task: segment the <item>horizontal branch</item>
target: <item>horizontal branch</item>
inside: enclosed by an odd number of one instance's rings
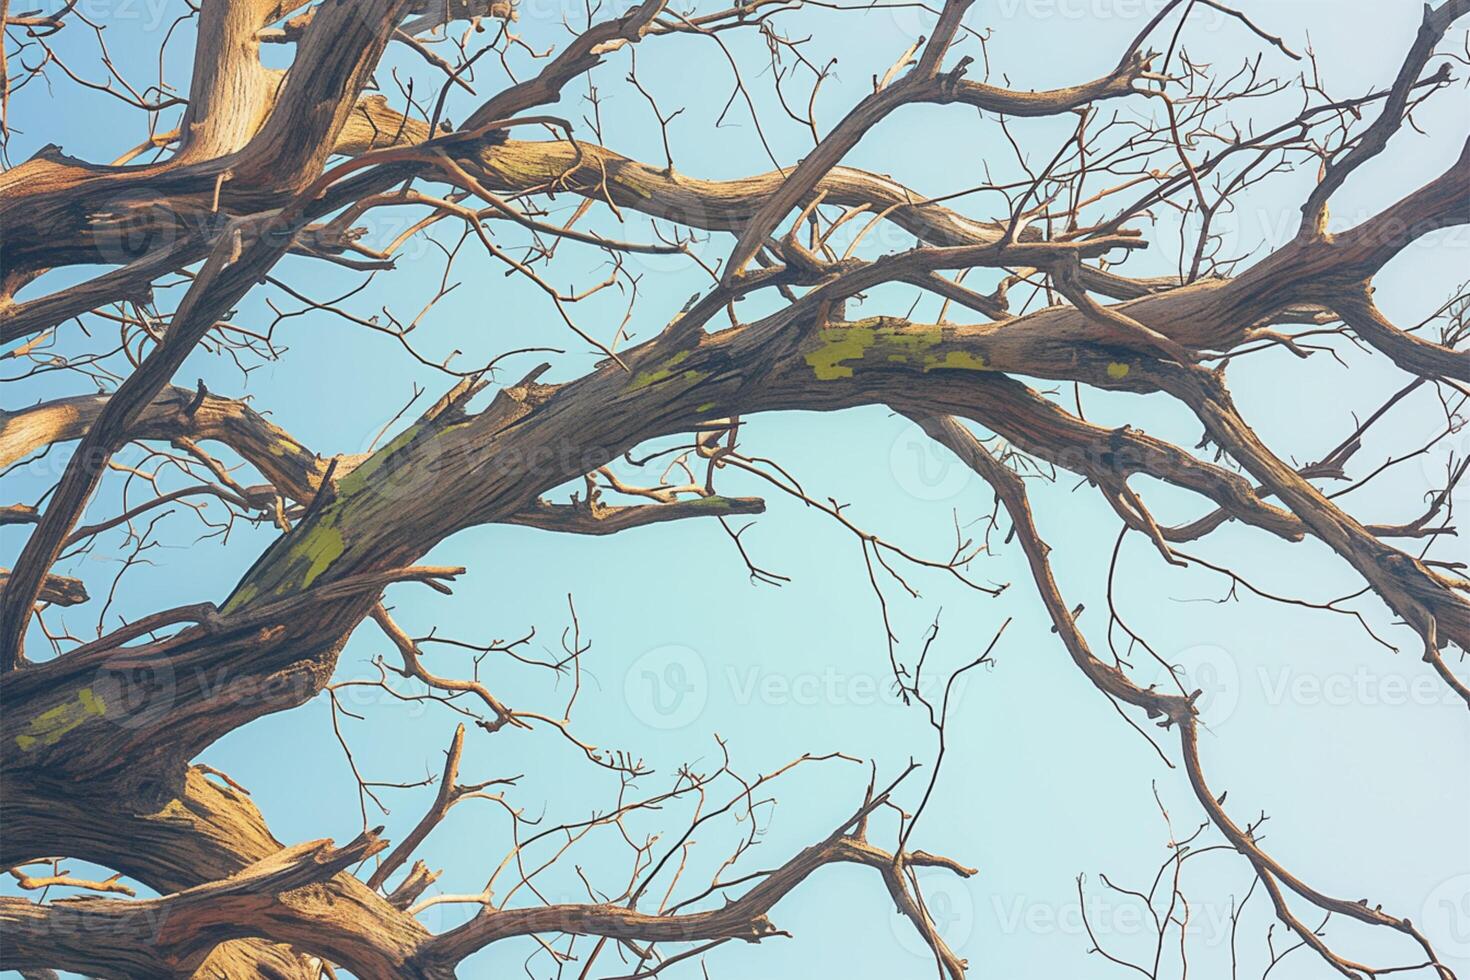
[[[715,495],[659,504],[623,506],[609,506],[596,502],[590,506],[584,503],[558,504],[541,501],[504,519],[502,523],[520,525],[561,532],[590,535],[606,535],[637,527],[697,517],[714,517],[759,514],[765,512],[765,501],[753,497],[731,498]]]
[[[128,439],[169,441],[185,438],[195,441],[216,441],[228,446],[253,465],[286,496],[305,502],[313,497],[328,464],[242,401],[220,397],[206,391],[167,386],[141,412],[127,431]],[[112,396],[104,393],[54,400],[15,411],[0,411],[0,469],[12,465],[50,446],[81,439],[94,424]]]
[[[878,803],[872,801],[854,818],[823,841],[805,848],[737,898],[727,899],[719,909],[678,914],[652,914],[624,906],[609,904],[560,904],[520,909],[485,909],[467,923],[432,939],[425,956],[435,960],[457,962],[483,947],[508,938],[545,933],[599,936],[641,943],[675,942],[681,943],[737,939],[753,943],[782,933],[767,916],[775,905],[821,867],[842,862],[879,869],[910,903],[908,883],[892,878],[901,867],[941,867],[967,878],[977,872],[950,859],[915,851],[896,856],[868,843],[863,834],[846,832]],[[935,952],[949,967],[952,980],[963,980],[963,961],[954,956],[932,930],[924,939],[938,944]]]
[[[261,714],[298,704],[319,691],[345,635],[371,610],[376,594],[356,591],[328,602],[321,586],[401,567],[464,526],[511,521],[536,506],[541,495],[616,458],[644,440],[689,430],[709,418],[789,410],[831,411],[868,404],[888,404],[902,411],[936,411],[969,417],[1028,450],[1104,484],[1144,472],[1200,493],[1236,517],[1289,538],[1302,534],[1302,522],[1261,500],[1248,480],[1129,428],[1109,429],[1080,421],[995,368],[1011,363],[1052,364],[1059,375],[1114,389],[1151,390],[1160,380],[1152,357],[1084,340],[1086,321],[1077,310],[1058,309],[979,327],[913,324],[884,320],[837,324],[753,324],[708,336],[650,341],[625,353],[629,373],[613,364],[563,386],[526,383],[502,390],[487,410],[466,417],[456,409],[412,425],[382,450],[356,465],[256,562],[221,608],[228,618],[296,596],[314,613],[243,621],[227,630],[189,633],[136,656],[192,665],[177,677],[171,710],[133,721],[126,733],[131,764],[191,757],[216,737]],[[112,757],[87,750],[85,733],[116,709],[86,712],[75,684],[97,684],[96,666],[80,675],[66,657],[26,670],[1,721],[6,767],[62,767],[81,777]],[[291,674],[272,697],[237,699],[198,685],[194,666],[227,663],[232,676],[255,678],[248,689],[281,670]],[[31,732],[39,717],[57,708],[78,722],[62,741],[75,749],[47,745]],[[1063,328],[1075,339],[1059,347],[1051,337]],[[16,737],[30,748],[17,754]],[[1166,304],[1177,292],[1152,299]]]
[[[40,601],[62,606],[70,606],[88,601],[89,596],[82,580],[53,574],[47,575],[42,584],[38,597]],[[0,599],[4,599],[10,572],[5,569],[0,569]]]
[[[1358,337],[1385,355],[1404,371],[1420,377],[1470,382],[1470,350],[1453,350],[1403,331],[1390,322],[1377,307],[1370,294],[1341,300],[1335,303],[1337,312]]]
[[[307,842],[280,850],[228,878],[155,899],[129,901],[86,897],[42,903],[0,896],[0,922],[6,934],[0,966],[11,969],[49,967],[108,977],[190,976],[221,941],[239,938],[263,938],[313,951],[336,962],[353,964],[364,978],[452,976],[402,970],[409,956],[426,932],[365,888],[358,890],[356,907],[340,893],[323,902],[322,885],[386,846],[373,831],[338,849],[328,841]]]

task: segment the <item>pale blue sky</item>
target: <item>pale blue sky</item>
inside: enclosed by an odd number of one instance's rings
[[[893,776],[911,757],[926,764],[898,795],[910,807],[922,792],[935,742],[921,710],[892,703],[879,616],[855,538],[800,503],[776,498],[743,540],[759,563],[794,579],[785,588],[753,587],[719,526],[694,520],[592,540],[512,527],[475,528],[442,544],[425,561],[468,566],[452,598],[401,586],[389,598],[407,629],[484,641],[537,631],[532,648],[556,649],[571,594],[590,642],[573,728],[587,741],[640,754],[658,770],[646,789],[663,788],[680,763],[717,764],[719,734],[743,775],[767,771],[803,752],[849,752]],[[1373,598],[1353,605],[1400,653],[1375,645],[1352,619],[1248,598],[1216,605],[1228,583],[1206,571],[1168,569],[1136,535],[1124,545],[1117,600],[1129,623],[1209,690],[1205,766],[1240,821],[1268,811],[1267,849],[1316,887],[1413,918],[1457,968],[1470,968],[1470,721],[1419,661],[1412,638]],[[976,561],[975,576],[1013,586],[996,600],[916,570],[917,601],[887,590],[903,656],[915,656],[929,620],[944,610],[930,668],[938,675],[974,657],[1009,616],[994,668],[967,674],[953,706],[945,769],[913,844],[980,867],[974,879],[922,878],[951,943],[985,980],[1122,975],[1089,949],[1079,918],[1075,875],[1087,873],[1093,926],[1112,953],[1137,952],[1147,940],[1137,904],[1106,898],[1098,872],[1129,888],[1145,884],[1167,852],[1154,786],[1182,835],[1203,819],[1179,770],[1169,769],[1073,667],[1045,619],[1016,547]],[[990,513],[989,490],[884,408],[832,415],[782,414],[748,420],[747,450],[779,460],[815,495],[849,502],[853,519],[922,555],[946,556],[956,515],[966,524]],[[277,333],[290,352],[246,378],[226,359],[198,354],[178,377],[252,402],[321,455],[362,452],[419,383],[433,396],[447,385],[390,341],[322,313],[285,320]],[[772,914],[796,938],[722,947],[707,958],[710,975],[921,977],[933,972],[871,871],[834,867],[819,873]],[[201,758],[248,787],[281,841],[353,837],[361,823],[353,781],[321,700],[232,733]],[[1268,352],[1235,364],[1229,381],[1246,415],[1281,456],[1315,460],[1405,379],[1381,359],[1342,349],[1345,364]],[[991,79],[1030,89],[1070,84],[1104,72],[1158,4],[1141,0],[980,0],[965,22],[990,36]],[[652,38],[639,47],[638,76],[665,111],[686,106],[669,131],[680,173],[730,178],[770,169],[742,109],[711,129],[731,81],[720,49],[696,38]],[[535,343],[566,348],[549,377],[572,378],[596,360],[534,292],[468,250],[455,272],[465,282],[424,321],[422,349],[466,368],[500,351]],[[1300,50],[1310,41],[1331,92],[1354,96],[1390,81],[1419,21],[1415,2],[1248,1],[1253,18]],[[984,160],[1000,175],[1016,171],[1000,131],[963,107],[906,108],[872,132],[847,160],[935,195],[978,184]],[[525,775],[508,799],[555,824],[607,808],[617,785],[545,730],[468,736],[465,779]],[[1105,573],[1119,522],[1095,491],[1066,478],[1031,490],[1061,585],[1096,648],[1105,648]],[[814,32],[810,60],[840,59],[816,103],[819,123],[830,127],[933,19],[905,8],[861,14],[804,11],[787,19],[788,33]],[[109,618],[223,596],[272,534],[265,528],[191,546],[197,527],[180,513],[155,561],[125,578]],[[1440,172],[1461,148],[1470,116],[1459,84],[1416,117],[1428,137],[1406,130],[1333,201],[1343,221],[1372,211]],[[142,125],[58,77],[50,97],[34,88],[11,104],[14,162],[49,142],[86,159],[108,160],[140,140]],[[1229,525],[1192,549],[1271,590],[1322,600],[1359,589],[1355,575],[1324,548]],[[860,802],[866,766],[825,762],[788,775],[747,870],[773,866],[829,830]],[[369,778],[411,782],[438,768],[456,716],[379,699],[344,728]],[[1466,231],[1435,234],[1406,251],[1377,278],[1379,302],[1400,323],[1429,314],[1466,273]],[[1229,911],[1251,882],[1245,861],[1223,852],[1190,864],[1192,976],[1229,977]],[[476,891],[509,845],[503,813],[471,801],[455,811],[421,851],[446,892]],[[184,6],[171,0],[92,0],[118,65],[147,79],[162,31]],[[656,165],[663,155],[649,106],[624,83],[626,52],[596,71],[608,145]],[[645,269],[631,331],[647,338],[706,281],[684,261],[637,257]],[[437,285],[442,257],[424,247],[347,304],[364,317],[386,304],[410,319]],[[1154,398],[1084,393],[1092,420],[1134,424],[1193,447],[1200,428],[1182,409]],[[1246,248],[1280,236],[1312,180],[1305,171],[1273,181],[1247,200],[1232,229]],[[1355,515],[1383,522],[1414,517],[1435,473],[1411,462],[1349,498]],[[1192,55],[1228,73],[1260,45],[1241,25],[1205,10],[1185,36]],[[811,143],[771,106],[757,37],[724,35],[748,66],[775,156],[791,164]],[[1431,398],[1408,399],[1367,443],[1352,471],[1358,476],[1410,441],[1434,434]],[[512,706],[558,713],[568,693],[543,674],[490,659],[482,676]],[[1395,937],[1334,922],[1330,937],[1357,959],[1408,961],[1415,952]],[[292,257],[276,273],[321,298],[346,291],[357,279],[322,263]],[[1241,976],[1260,975],[1270,910],[1257,893],[1240,925]],[[3,500],[33,502],[60,474],[62,452],[5,478]],[[463,965],[464,977],[507,976],[537,949],[525,941],[500,944]],[[337,679],[376,677],[371,658],[391,651],[370,623],[347,646]],[[394,839],[418,819],[434,790],[385,791],[392,815],[368,814]],[[564,39],[559,3],[524,4],[519,30],[535,48]],[[607,838],[577,859],[614,891],[626,876],[626,850]],[[6,409],[86,389],[54,378],[5,385]],[[706,831],[690,880],[701,887],[743,827]],[[1033,160],[1048,159],[1071,119],[1017,125]],[[1130,270],[1165,272],[1177,257],[1177,242],[1162,216],[1150,250]],[[577,309],[578,321],[609,337],[627,299],[610,296]],[[1140,484],[1163,520],[1199,515],[1203,502]],[[1334,975],[1303,950],[1272,973],[1295,980]],[[193,27],[184,27],[169,47],[170,79],[186,79]],[[263,327],[272,318],[262,289],[242,303],[237,321]],[[60,570],[106,585],[115,567],[83,558]],[[549,900],[582,898],[570,868],[545,882]],[[588,138],[580,86],[555,109]],[[876,294],[860,311],[904,313],[911,293]],[[1256,121],[1270,125],[1296,108],[1294,97],[1258,105]],[[995,199],[976,195],[958,203],[974,217],[994,217]],[[79,632],[94,628],[97,609],[82,606],[66,619]],[[469,669],[457,654],[437,653],[434,668],[449,675]],[[631,217],[621,236],[649,240],[648,220]],[[755,481],[729,478],[724,493],[765,493]],[[8,531],[0,562],[12,563],[23,535]],[[711,262],[733,243],[718,234],[702,250]],[[1293,75],[1298,66],[1268,52],[1269,70]],[[436,910],[425,919],[438,929],[463,913]],[[472,101],[457,94],[447,114],[461,120]],[[529,963],[536,977],[554,972],[544,953]],[[892,846],[892,824],[878,823],[874,842]],[[117,499],[104,491],[90,513],[105,515]],[[665,810],[664,829],[681,831],[679,811]],[[519,358],[502,381],[535,362]],[[392,63],[420,70],[399,50]]]

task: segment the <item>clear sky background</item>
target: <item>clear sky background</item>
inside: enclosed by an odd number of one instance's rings
[[[555,656],[573,595],[587,652],[573,730],[595,745],[625,748],[657,769],[646,790],[666,787],[680,764],[716,768],[722,739],[741,774],[768,772],[802,753],[848,752],[892,779],[911,758],[924,764],[896,796],[912,809],[927,781],[937,745],[922,709],[893,701],[882,627],[856,538],[820,514],[727,472],[722,492],[767,495],[771,508],[742,539],[760,565],[793,578],[785,587],[754,586],[719,525],[691,520],[593,540],[507,526],[471,529],[440,545],[424,561],[469,568],[450,598],[405,585],[388,596],[405,628],[483,642],[536,632],[530,651]],[[1350,604],[1398,653],[1377,645],[1351,617],[1227,594],[1229,581],[1204,569],[1170,569],[1135,535],[1118,561],[1116,601],[1131,625],[1206,690],[1204,764],[1238,821],[1268,813],[1267,849],[1315,887],[1414,919],[1454,967],[1470,970],[1470,717],[1419,660],[1414,639],[1373,596]],[[1013,586],[993,600],[934,572],[905,572],[922,597],[887,588],[901,654],[911,662],[936,614],[941,625],[928,668],[937,679],[975,657],[1009,616],[992,668],[967,673],[952,698],[947,759],[912,844],[979,867],[976,877],[921,876],[946,936],[979,978],[1110,977],[1127,972],[1088,952],[1075,879],[1086,874],[1087,914],[1102,945],[1121,957],[1153,947],[1142,905],[1102,886],[1147,887],[1170,839],[1155,793],[1182,837],[1204,819],[1185,782],[1075,669],[1048,625],[1016,546],[975,562],[975,577]],[[817,497],[836,497],[856,522],[921,555],[947,558],[957,520],[977,534],[993,503],[988,487],[884,408],[830,414],[790,413],[749,419],[746,450],[778,460]],[[323,312],[282,319],[275,334],[289,352],[245,377],[230,360],[200,352],[175,380],[244,397],[322,455],[363,452],[420,385],[419,411],[449,384],[386,338]],[[834,867],[817,874],[772,913],[795,938],[724,946],[706,958],[711,977],[932,976],[932,964],[870,870]],[[325,697],[230,734],[201,757],[247,787],[282,842],[355,836],[363,819]],[[1266,352],[1232,365],[1229,381],[1246,416],[1281,457],[1317,460],[1405,380],[1389,363],[1337,343],[1341,360]],[[965,23],[989,32],[990,80],[1020,88],[1058,87],[1101,75],[1158,6],[1151,0],[980,0]],[[454,272],[464,283],[436,307],[415,336],[426,356],[469,368],[504,350],[535,344],[564,348],[548,378],[574,378],[596,361],[536,293],[468,248]],[[712,127],[732,85],[727,61],[708,40],[651,38],[638,48],[638,77],[665,111],[686,107],[669,128],[677,171],[700,177],[738,177],[771,168],[741,107]],[[1355,96],[1390,82],[1420,20],[1418,3],[1246,0],[1245,10],[1298,51],[1310,45],[1330,93]],[[906,107],[874,130],[846,160],[936,196],[1019,171],[996,124],[961,106]],[[617,783],[547,729],[468,736],[463,778],[523,777],[506,799],[551,823],[581,819],[613,802]],[[222,599],[274,532],[240,527],[228,539],[191,543],[202,530],[186,510],[159,527],[167,544],[121,581],[106,624],[186,602]],[[815,102],[819,124],[830,128],[933,19],[914,7],[858,13],[805,10],[781,20],[789,34],[813,33],[806,57],[838,66]],[[1106,572],[1119,522],[1096,492],[1066,477],[1030,488],[1060,583],[1095,648],[1106,649]],[[57,76],[50,92],[34,85],[11,104],[12,163],[50,142],[83,159],[108,161],[142,139],[142,118]],[[1462,83],[1415,116],[1425,135],[1406,129],[1333,200],[1334,220],[1350,224],[1440,173],[1460,151],[1470,119]],[[782,777],[745,870],[772,867],[826,834],[861,802],[867,765],[826,761]],[[1234,568],[1264,590],[1325,602],[1362,585],[1327,549],[1230,524],[1188,551]],[[365,776],[411,783],[439,770],[456,715],[377,696],[341,725]],[[1226,850],[1189,863],[1191,976],[1230,977],[1230,915],[1251,884],[1249,865]],[[1397,323],[1413,323],[1434,310],[1467,273],[1466,229],[1448,229],[1410,247],[1377,278],[1379,302]],[[478,891],[511,843],[503,810],[473,801],[457,808],[421,849],[445,893]],[[184,7],[170,0],[90,0],[113,57],[129,77],[155,78],[158,41]],[[619,52],[595,72],[607,145],[650,164],[663,159],[649,104],[624,82],[630,55]],[[444,256],[425,244],[343,306],[366,318],[386,305],[408,320],[437,289]],[[683,259],[633,257],[643,273],[630,332],[648,338],[709,280]],[[1281,242],[1313,177],[1304,171],[1271,181],[1228,220],[1241,252]],[[1449,448],[1401,466],[1343,501],[1364,520],[1415,518]],[[1134,424],[1192,447],[1200,428],[1182,408],[1153,398],[1086,391],[1083,403],[1093,421]],[[1374,432],[1350,470],[1355,477],[1434,434],[1439,415],[1429,392],[1418,392]],[[789,166],[811,141],[773,105],[757,36],[724,35],[747,67],[773,153]],[[1236,22],[1202,9],[1184,36],[1192,57],[1229,74],[1263,45]],[[570,691],[565,681],[491,657],[480,675],[510,705],[558,714]],[[464,977],[554,974],[554,964],[528,939],[500,944],[463,964]],[[1328,934],[1341,952],[1369,961],[1411,962],[1415,950],[1392,934],[1334,922]],[[1264,969],[1271,910],[1259,891],[1245,908],[1234,944],[1243,978]],[[322,299],[348,291],[359,277],[323,263],[289,257],[275,274]],[[585,844],[576,860],[605,888],[620,890],[628,872],[627,848],[608,835]],[[57,479],[67,455],[59,451],[4,477],[3,500],[33,502]],[[346,647],[337,679],[370,678],[392,648],[369,622]],[[747,828],[729,822],[701,832],[688,886],[697,891]],[[392,813],[367,812],[395,840],[423,814],[433,788],[381,791]],[[537,49],[565,40],[560,3],[529,0],[518,30]],[[56,375],[4,385],[4,408],[86,391],[79,378]],[[242,302],[236,321],[260,328],[301,304],[262,288]],[[1177,259],[1176,231],[1161,214],[1150,251],[1126,271],[1167,272]],[[1017,125],[1032,163],[1045,163],[1072,119]],[[577,308],[578,322],[610,338],[627,298],[609,295]],[[1161,520],[1199,516],[1204,502],[1140,482]],[[62,566],[103,595],[118,566],[97,555]],[[192,55],[192,21],[168,45],[167,76],[182,86]],[[1334,975],[1307,951],[1294,952],[1272,974],[1298,980]],[[1295,114],[1299,97],[1288,93],[1231,122],[1271,124]],[[543,883],[548,901],[586,899],[569,865]],[[905,313],[912,292],[876,293],[857,313]],[[594,227],[650,241],[648,219],[602,217]],[[572,84],[557,109],[585,138],[583,88]],[[556,281],[599,273],[600,252],[564,259]],[[688,815],[673,807],[635,829],[677,835]],[[979,194],[956,202],[968,215],[994,218],[999,200]],[[66,615],[79,635],[95,628],[99,599]],[[1301,66],[1267,49],[1263,67],[1292,78]],[[393,50],[388,61],[432,84],[410,52]],[[442,651],[431,667],[461,677],[468,660]],[[717,234],[700,248],[708,262],[726,255],[733,239]],[[444,905],[424,917],[437,930],[467,914]],[[373,241],[394,237],[396,214],[371,219]],[[0,561],[12,564],[25,536],[6,531]],[[512,358],[499,381],[515,381],[536,359]],[[115,514],[118,496],[105,490],[87,513]],[[874,843],[893,846],[892,821],[874,824]],[[448,117],[462,120],[474,100],[451,97]],[[80,275],[69,270],[37,285],[53,289]],[[78,28],[62,50],[90,51]],[[871,247],[910,247],[896,234]],[[482,97],[502,80],[482,73]],[[1162,676],[1138,657],[1140,677]]]

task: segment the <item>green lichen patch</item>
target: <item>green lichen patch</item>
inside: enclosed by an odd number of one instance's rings
[[[25,731],[16,737],[16,744],[23,751],[30,751],[40,746],[53,746],[68,733],[83,724],[90,718],[104,716],[106,709],[105,703],[89,686],[77,692],[75,698],[47,710],[31,719]]]
[[[887,362],[917,365],[925,372],[938,369],[985,370],[987,366],[980,355],[961,350],[937,351],[944,334],[939,326],[894,326],[892,321],[879,317],[840,326],[830,326],[819,331],[820,345],[805,355],[805,360],[819,381],[853,377],[851,362],[860,362],[870,357]]]
[[[368,484],[369,479],[391,455],[410,444],[423,428],[422,423],[416,423],[405,430],[349,473],[338,482],[338,495],[348,496],[364,489]]]
[[[281,541],[287,550],[276,559],[274,553],[265,573],[241,585],[220,612],[228,615],[261,598],[278,599],[307,588],[344,553],[347,544],[339,527],[344,506],[340,499],[324,509],[309,529],[302,525],[298,536]]]
[[[665,380],[673,376],[676,368],[690,356],[691,351],[685,350],[673,355],[657,368],[638,372],[629,386],[629,391],[638,391]],[[695,374],[699,372],[686,372],[686,379],[689,374]]]
[[[298,546],[299,558],[307,564],[301,580],[301,588],[306,588],[340,556],[345,549],[345,543],[339,530],[329,525],[316,528],[308,534]]]
[[[867,350],[875,345],[877,333],[876,328],[859,325],[846,327],[827,327],[818,333],[822,345],[805,355],[805,360],[819,380],[831,380],[853,376],[853,369],[844,366],[843,362],[863,359]]]
[[[987,366],[982,356],[965,351],[956,350],[947,352],[942,359],[938,359],[935,363],[925,362],[925,371],[935,368],[969,370],[986,370]]]
[[[247,583],[239,588],[226,604],[222,612],[229,613],[248,604],[255,599],[259,591],[256,585],[252,583]]]
[[[335,488],[322,490],[334,497],[321,511],[273,548],[258,571],[253,571],[228,600],[221,611],[230,614],[258,600],[278,599],[308,587],[345,553],[347,544],[341,528],[354,526],[348,510],[371,504],[376,486],[387,477],[384,470],[391,458],[412,448],[414,442],[440,438],[455,429],[472,423],[467,419],[449,425],[422,421],[410,426],[336,482]]]
[[[1115,380],[1120,380],[1126,377],[1130,373],[1130,368],[1128,364],[1120,362],[1110,362],[1107,366],[1106,370],[1109,377]]]
[[[727,500],[716,496],[702,496],[688,499],[682,502],[687,506],[696,507],[723,508],[727,506]]]

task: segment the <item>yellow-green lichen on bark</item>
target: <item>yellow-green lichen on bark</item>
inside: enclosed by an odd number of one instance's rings
[[[221,611],[228,615],[256,601],[280,599],[310,587],[347,549],[341,528],[354,526],[348,510],[371,505],[376,484],[381,481],[385,464],[394,456],[410,450],[416,441],[440,438],[455,429],[471,424],[472,420],[467,419],[446,425],[433,420],[416,422],[335,482],[335,488],[323,491],[334,496],[309,522],[299,525],[289,536],[278,541],[267,555],[258,571],[253,570],[226,602]]]
[[[727,501],[723,498],[716,496],[699,496],[683,501],[686,506],[695,507],[704,507],[723,508],[727,506]]]
[[[307,588],[345,552],[345,540],[338,526],[344,504],[340,500],[328,506],[316,520],[315,525],[300,534],[299,538],[290,539],[285,552],[267,566],[265,576],[241,585],[220,611],[229,615],[259,598],[278,599]],[[262,584],[267,590],[262,594]]]
[[[986,370],[987,366],[982,356],[961,350],[951,350],[931,364],[927,359],[924,366],[926,371],[933,368],[971,370]]]
[[[847,363],[864,360],[871,356],[888,362],[918,365],[925,372],[938,369],[986,370],[983,356],[964,350],[936,351],[944,339],[941,326],[889,326],[887,318],[877,317],[838,326],[829,326],[819,331],[820,346],[805,354],[805,359],[819,381],[853,377],[853,369]]]
[[[1109,377],[1116,380],[1120,380],[1126,377],[1130,373],[1130,368],[1128,364],[1120,362],[1110,362],[1107,366],[1106,370]]]
[[[338,483],[337,492],[341,495],[351,495],[366,488],[370,476],[381,467],[387,458],[413,441],[422,428],[422,423],[415,423],[400,434],[341,479]]]
[[[323,525],[312,530],[299,545],[298,550],[299,557],[307,562],[300,584],[300,588],[306,588],[340,556],[346,548],[341,532],[333,526]]]
[[[37,747],[54,745],[67,734],[93,717],[101,717],[105,714],[106,706],[102,699],[96,695],[91,687],[80,689],[74,698],[41,713],[30,720],[26,731],[16,737],[17,746],[24,751],[29,751]]]
[[[691,351],[683,350],[673,355],[657,368],[638,372],[629,386],[630,391],[640,390],[667,379],[673,376],[676,368],[690,357]],[[708,375],[695,371],[687,371],[683,373],[686,380],[697,381]]]
[[[226,613],[250,603],[258,594],[258,588],[252,583],[247,583],[241,587],[227,603],[222,611]]]
[[[383,469],[388,460],[412,447],[416,441],[441,438],[447,433],[473,422],[467,419],[446,425],[435,421],[421,421],[412,425],[335,482],[335,488],[324,491],[335,496],[309,522],[299,525],[289,536],[278,541],[263,561],[258,571],[253,570],[230,597],[221,610],[226,615],[257,601],[280,599],[310,587],[347,549],[341,528],[353,526],[354,520],[349,513],[363,506],[371,507],[376,485],[383,477]]]

